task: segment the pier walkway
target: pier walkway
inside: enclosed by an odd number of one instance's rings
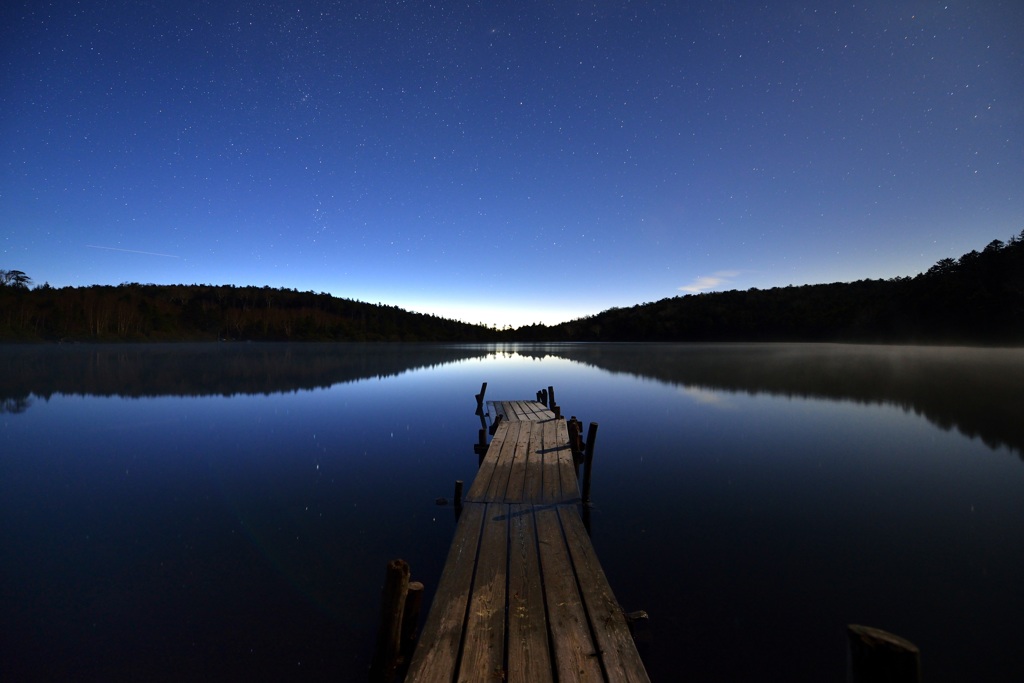
[[[495,417],[496,429],[464,501],[440,582],[405,679],[407,683],[452,681],[483,682],[650,681],[633,642],[626,617],[616,600],[596,556],[579,511],[581,496],[566,421],[540,401],[498,401],[487,403],[487,412]],[[483,406],[483,393],[477,400]]]

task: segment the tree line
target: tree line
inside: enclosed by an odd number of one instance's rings
[[[626,308],[616,308],[551,327],[538,325],[517,329],[509,336],[519,341],[676,341],[680,342],[727,341],[801,341],[812,342],[1024,344],[1024,231],[1007,242],[995,239],[981,251],[971,251],[958,259],[944,258],[919,276],[840,283],[728,291],[674,297]]]
[[[303,292],[285,288],[222,285],[166,285],[127,283],[117,286],[102,286],[54,288],[46,284],[33,288],[0,286],[0,339],[10,341],[343,341],[489,341],[494,332],[486,327],[404,310],[396,306],[360,302],[323,293]]]
[[[0,340],[159,341],[214,340],[319,341],[427,341],[450,342],[521,341],[799,341],[818,342],[1024,344],[1024,231],[1005,242],[996,240],[957,259],[945,258],[915,277],[706,293],[673,297],[625,308],[615,308],[554,326],[536,325],[500,330],[403,310],[395,306],[366,303],[319,293],[251,286],[125,284],[106,286],[52,288],[47,284],[30,288],[31,279],[21,271],[0,271]]]

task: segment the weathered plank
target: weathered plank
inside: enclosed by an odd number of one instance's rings
[[[518,437],[516,441],[511,466],[510,474],[504,494],[504,500],[514,503],[528,501],[529,499],[524,497],[524,489],[531,458],[529,450],[532,437],[533,424],[529,422],[520,422]]]
[[[560,505],[559,515],[582,595],[608,680],[625,683],[649,683],[649,678],[639,657],[623,611],[615,598],[580,517],[576,510]]]
[[[523,492],[523,502],[542,502],[543,480],[543,455],[537,452],[542,449],[542,442],[543,426],[536,423],[530,423],[531,438],[527,448],[530,459],[530,466],[526,473]]]
[[[504,631],[506,620],[506,602],[508,521],[507,506],[488,504],[484,515],[483,530],[465,628],[465,637],[462,656],[457,680],[466,683],[503,679],[505,675],[504,658]]]
[[[456,666],[464,632],[465,620],[485,510],[485,505],[473,504],[465,507],[461,515],[435,596],[406,677],[406,683],[450,681]]]
[[[558,512],[553,507],[539,507],[535,512],[541,569],[544,577],[544,591],[554,650],[555,667],[558,681],[599,681],[604,680],[597,651],[591,638],[589,626],[578,590],[569,552],[562,532]]]
[[[537,543],[532,505],[514,505],[510,507],[509,544],[508,651],[508,683],[531,683],[552,679],[552,665]]]
[[[518,434],[518,425],[510,422],[501,427],[495,434],[490,443],[473,482],[466,496],[466,501],[486,501],[488,489],[492,486],[492,478],[504,476],[507,478],[507,473],[496,472],[501,451],[505,446],[506,441],[510,438],[514,441]],[[510,433],[508,429],[515,425],[516,430]]]
[[[504,493],[508,486],[508,482],[512,467],[518,435],[525,423],[515,422],[509,422],[499,428],[499,432],[504,432],[504,438],[500,448],[493,453],[494,465],[487,488],[482,495],[482,500],[489,502],[504,500]],[[485,464],[492,456],[490,449],[485,457]]]
[[[539,451],[542,458],[542,501],[546,503],[557,502],[561,500],[561,487],[559,461],[560,447],[558,436],[558,427],[562,426],[564,431],[564,421],[558,420],[541,422],[536,426],[541,428],[542,433]],[[564,444],[568,450],[568,438],[566,430]]]
[[[555,414],[541,403],[536,401],[495,401],[490,403],[496,416],[500,414],[504,419],[514,421],[541,421],[549,419],[555,419]]]

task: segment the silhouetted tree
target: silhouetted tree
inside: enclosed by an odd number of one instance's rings
[[[17,270],[0,270],[0,286],[4,286],[22,289],[27,289],[32,281],[23,271]]]

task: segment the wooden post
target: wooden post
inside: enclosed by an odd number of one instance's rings
[[[547,390],[548,404],[549,409],[554,411],[557,405],[553,386],[549,386]]]
[[[401,629],[401,642],[400,657],[403,664],[408,664],[413,652],[418,634],[419,615],[423,601],[424,587],[423,583],[416,581],[409,581],[407,595],[404,605]]]
[[[483,407],[484,397],[486,390],[487,386],[487,382],[483,382],[481,388],[480,393],[475,396],[477,402],[476,415],[483,415]]]
[[[463,484],[462,480],[455,480],[454,503],[456,507],[461,507],[462,503]]]
[[[495,419],[494,423],[490,427],[489,431],[492,436],[494,435],[498,427],[502,421],[504,416],[502,414],[498,414]]]
[[[380,621],[376,648],[370,671],[370,680],[374,683],[391,683],[394,679],[399,663],[401,646],[402,620],[409,587],[410,568],[407,562],[399,558],[388,563],[384,587],[382,591]]]
[[[917,683],[921,682],[920,661],[920,651],[914,644],[898,636],[876,628],[857,625],[847,625],[848,660],[847,683]]]
[[[580,426],[575,416],[571,416],[566,425],[569,438],[569,443],[572,454],[573,455],[574,463],[578,464],[580,456],[579,436]]]
[[[598,424],[592,421],[589,426],[588,434],[585,445],[584,464],[584,470],[582,486],[582,499],[584,504],[590,504],[590,491],[594,449]]]
[[[481,456],[486,452],[488,446],[486,439],[487,430],[482,428],[478,432],[478,442],[473,447],[475,453]]]

